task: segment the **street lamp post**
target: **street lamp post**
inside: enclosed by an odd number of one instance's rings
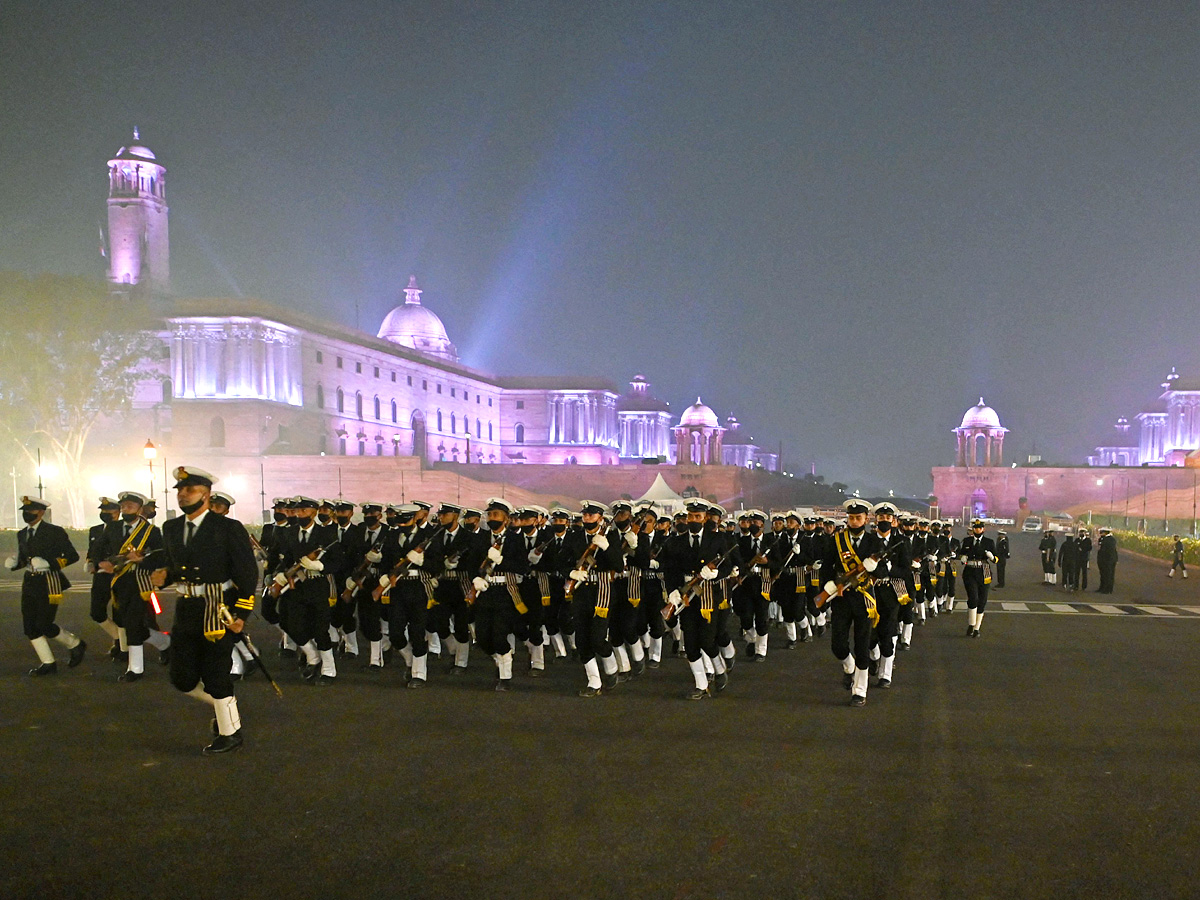
[[[149,498],[154,500],[154,479],[153,462],[157,455],[157,449],[151,440],[148,438],[143,448],[143,455],[146,460],[148,469],[148,476],[150,493]]]

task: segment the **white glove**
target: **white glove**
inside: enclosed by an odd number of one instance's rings
[[[837,586],[835,582],[831,580],[825,583],[823,589],[824,593],[828,595],[834,595],[837,591]]]
[[[718,570],[711,567],[707,565],[702,566],[699,573],[702,580],[710,581],[716,579],[718,576]]]
[[[379,580],[378,585],[381,590],[386,590],[390,587],[391,583],[390,577],[387,575],[383,575]]]
[[[871,557],[868,557],[863,560],[863,567],[868,573],[873,572],[878,568],[878,561]]]
[[[813,568],[816,569],[820,569],[824,563],[820,560],[816,560],[813,564]]]
[[[299,560],[301,566],[308,571],[317,572],[323,571],[324,565],[322,561],[310,559],[309,557],[305,556]]]
[[[637,548],[639,540],[639,535],[630,530],[624,534],[624,539],[626,543],[631,550],[635,550]]]
[[[680,592],[677,590],[672,590],[667,599],[669,604],[677,610],[681,608],[683,604],[682,598]]]
[[[595,544],[598,549],[602,551],[608,550],[609,542],[606,536],[602,534],[598,534],[592,539],[591,543]]]
[[[423,565],[425,556],[423,551],[413,550],[406,553],[406,559],[413,565],[419,567]]]
[[[578,583],[586,582],[588,577],[587,571],[581,569],[571,570],[570,575],[569,574],[570,579]]]
[[[36,573],[41,573],[49,571],[50,565],[43,557],[32,557],[29,563],[30,570]]]
[[[986,551],[986,555],[989,562],[995,562],[996,558],[995,554],[990,551]]]
[[[535,550],[530,550],[528,556],[528,560],[531,564],[536,565],[541,559],[543,555]]]
[[[457,555],[446,557],[445,562],[445,567],[447,571],[456,570],[459,564],[459,556]]]
[[[791,552],[794,554],[799,554],[801,551],[801,547],[798,541],[792,544]]]
[[[483,578],[478,576],[473,579],[472,584],[477,594],[482,594],[488,589],[488,582]]]
[[[4,566],[10,570],[16,570],[17,566],[17,559],[12,556],[5,559]]]
[[[349,591],[353,591],[359,584],[351,577],[347,577],[345,584],[345,589]]]
[[[727,577],[736,579],[740,572],[740,568],[735,566],[731,570]]]
[[[382,555],[380,551],[373,549],[365,553],[365,559],[372,564],[378,564],[382,559]]]
[[[488,559],[492,561],[494,564],[498,565],[503,561],[503,556],[499,548],[493,546],[489,548],[487,555]]]
[[[287,585],[288,581],[286,577],[283,573],[277,573],[273,579],[273,583],[280,587],[283,587]]]
[[[651,559],[649,562],[649,570],[658,570],[660,567],[660,562],[656,559]]]
[[[920,561],[914,560],[911,564],[911,568],[914,570],[919,570],[921,566]]]

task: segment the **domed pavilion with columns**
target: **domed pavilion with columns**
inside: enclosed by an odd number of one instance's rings
[[[996,412],[980,398],[978,404],[966,411],[958,428],[954,429],[957,439],[957,450],[956,465],[963,467],[999,467],[1003,465],[1003,440],[1009,429],[1003,427]]]

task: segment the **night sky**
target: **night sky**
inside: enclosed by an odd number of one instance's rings
[[[374,331],[414,273],[468,365],[508,374],[587,373],[623,383],[641,372],[678,413],[699,394],[722,416],[733,413],[793,471],[816,470],[867,492],[928,493],[930,466],[953,463],[953,427],[982,393],[1009,428],[1008,457],[1081,461],[1121,413],[1131,417],[1153,399],[1169,366],[1200,375],[1194,313],[1200,265],[1200,3],[1188,2],[591,3],[67,3],[0,5],[0,269],[99,275],[107,161],[137,127],[168,170],[173,284],[182,296],[254,296]]]

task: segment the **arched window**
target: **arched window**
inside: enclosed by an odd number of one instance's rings
[[[489,441],[493,440],[493,425],[490,421],[488,424],[488,429]]]
[[[515,430],[515,437],[516,443],[524,443],[525,435],[525,430],[523,424],[517,424]]]
[[[363,440],[359,440],[358,445],[358,456],[365,456],[366,442]]]
[[[456,433],[457,427],[456,419],[456,415],[452,413],[451,416],[451,425],[450,430],[452,434]]]
[[[169,378],[165,378],[162,383],[162,403],[167,404],[171,403],[174,397],[173,390],[173,381]]]
[[[374,419],[378,421],[381,419],[381,402],[378,396],[374,396],[373,407]]]
[[[355,403],[356,401],[356,414],[357,418],[362,419],[363,417],[363,398],[361,392],[356,392]]]
[[[481,439],[482,429],[481,420],[477,418],[476,421],[476,437]]]
[[[437,410],[437,431],[440,432],[443,430],[443,415],[441,410]]]
[[[218,416],[211,419],[210,424],[210,447],[219,448],[225,447],[225,424],[222,417]]]
[[[322,385],[318,384],[316,387],[316,404],[319,409],[324,408],[324,393]]]
[[[336,395],[336,408],[338,413],[344,413],[344,393],[342,389],[338,387]]]
[[[392,423],[398,423],[398,409],[396,401],[392,399],[390,408],[391,410],[391,419]]]

